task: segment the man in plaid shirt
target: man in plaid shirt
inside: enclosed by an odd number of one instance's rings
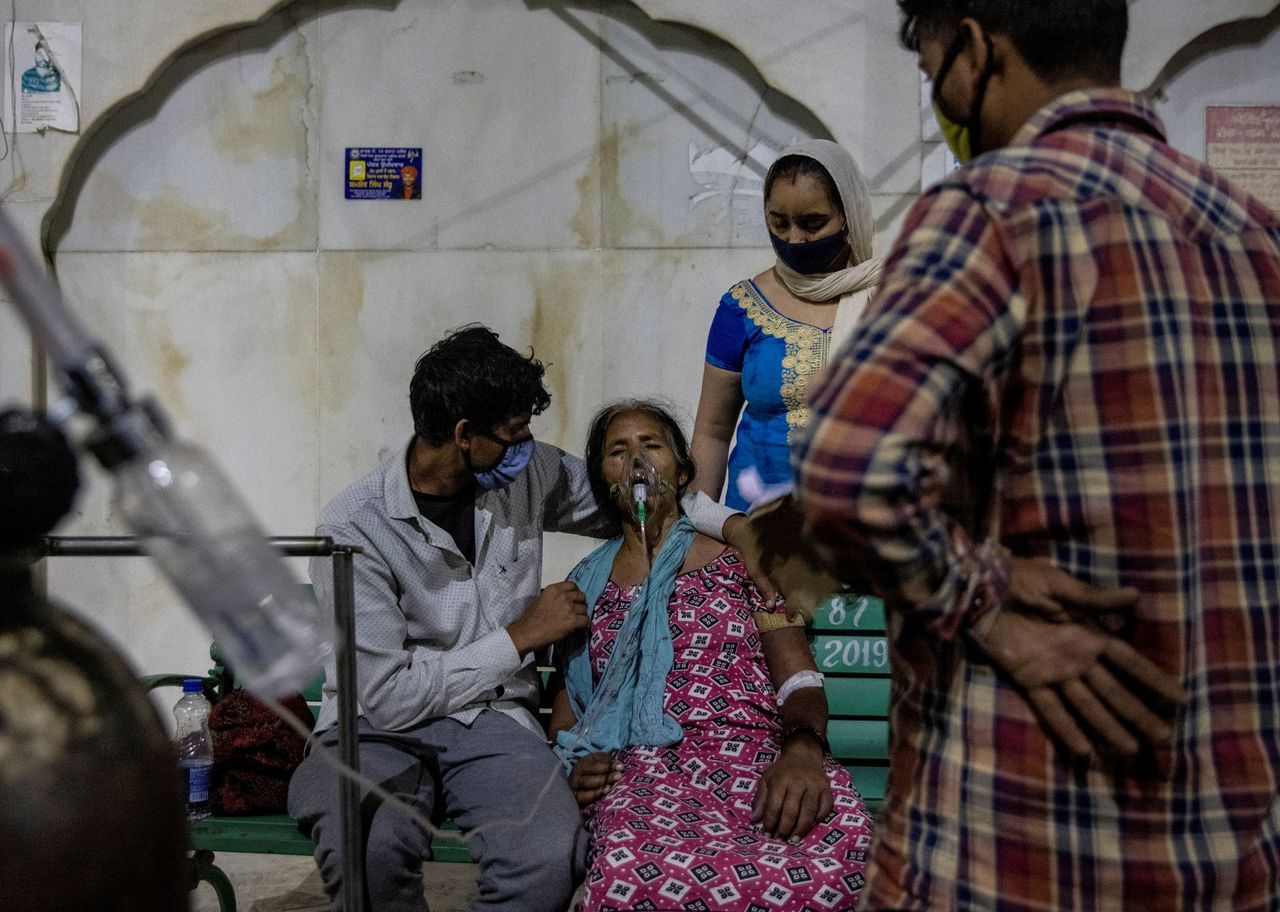
[[[1171,149],[1150,106],[1116,87],[1128,19],[1125,0],[902,0],[903,38],[932,82],[940,123],[959,159],[975,159],[927,192],[912,211],[859,332],[836,356],[812,395],[813,422],[795,457],[807,526],[846,579],[866,579],[888,602],[893,642],[892,771],[865,896],[870,909],[1280,910],[1280,217],[1207,167]],[[968,495],[969,510],[951,510],[946,492],[959,488]]]

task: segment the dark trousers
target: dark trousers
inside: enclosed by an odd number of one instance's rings
[[[471,912],[563,912],[585,868],[586,839],[577,805],[553,754],[541,738],[502,713],[485,709],[469,727],[449,718],[430,720],[408,731],[382,732],[360,719],[360,772],[427,817],[443,816],[443,805],[469,839],[467,845],[479,866],[478,893]],[[429,852],[430,836],[420,825],[361,787],[362,817],[366,850],[366,880],[369,912],[426,912],[422,865]],[[316,843],[316,858],[334,908],[339,908],[343,890],[337,772],[314,752],[298,767],[289,787],[289,812]],[[336,742],[336,732],[321,736],[327,746]]]

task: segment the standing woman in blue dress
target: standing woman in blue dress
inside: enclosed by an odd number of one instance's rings
[[[754,467],[766,486],[792,482],[788,444],[794,432],[807,426],[809,415],[805,402],[810,379],[825,366],[829,353],[849,336],[883,272],[883,261],[872,256],[873,223],[869,190],[852,156],[835,142],[809,139],[786,148],[770,169],[764,184],[765,222],[778,259],[770,269],[734,285],[721,299],[709,332],[703,381],[692,439],[692,457],[698,468],[692,488],[718,499],[728,477],[725,504],[741,510],[749,505],[737,487],[742,472]],[[731,455],[728,449],[736,429],[737,439]]]

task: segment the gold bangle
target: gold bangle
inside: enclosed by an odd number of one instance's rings
[[[753,612],[753,617],[756,623],[758,631],[763,634],[772,630],[795,627],[803,627],[805,622],[799,614],[793,615],[782,613],[760,612]]]

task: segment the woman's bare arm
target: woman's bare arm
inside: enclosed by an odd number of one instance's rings
[[[794,690],[780,709],[782,736],[780,757],[763,773],[753,803],[753,820],[760,823],[764,831],[783,839],[802,838],[833,809],[833,795],[824,768],[824,748],[828,715],[828,706],[824,690],[814,687]],[[763,649],[775,690],[798,671],[817,670],[805,641],[804,627],[786,627],[762,633]]]
[[[791,676],[800,671],[818,671],[808,646],[804,627],[785,627],[762,634],[762,645],[771,680],[776,692]],[[803,688],[793,691],[780,711],[783,730],[798,727],[813,727],[819,734],[825,734],[828,718],[828,706],[823,688]]]
[[[713,499],[719,500],[724,485],[730,443],[744,403],[741,374],[706,364],[691,442],[691,454],[697,467],[697,473],[691,485],[691,490],[703,492]]]

